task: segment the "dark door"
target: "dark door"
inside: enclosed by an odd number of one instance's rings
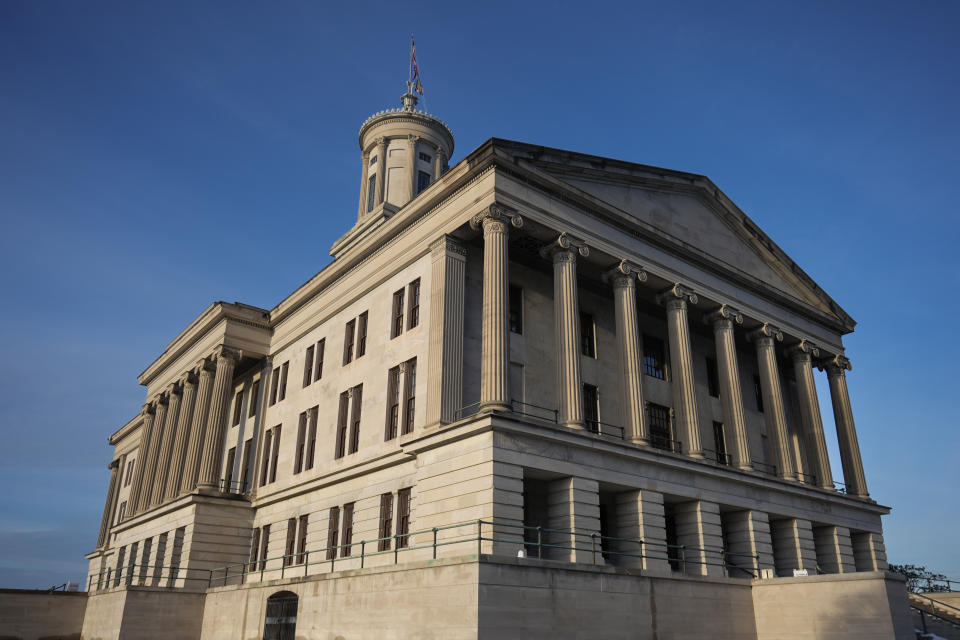
[[[295,640],[296,624],[298,604],[298,596],[291,592],[280,592],[268,597],[264,628],[263,640]]]

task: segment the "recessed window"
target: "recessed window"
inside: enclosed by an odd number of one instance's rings
[[[385,434],[385,441],[391,440],[397,436],[400,414],[400,365],[391,368],[388,372],[387,411]]]
[[[643,335],[643,351],[644,373],[652,377],[663,380],[666,380],[665,349],[663,341],[651,336]]]
[[[338,538],[339,534],[340,508],[335,506],[330,508],[328,520],[327,551],[326,559],[331,560],[336,558],[339,544]]]
[[[371,166],[376,164],[378,159],[378,157],[376,156],[372,156],[369,162],[369,163]]]
[[[587,384],[583,384],[584,417],[587,428],[593,431],[599,431],[599,396],[598,389],[595,385]]]
[[[509,290],[509,317],[510,331],[517,334],[523,334],[523,289],[515,285],[510,285]]]
[[[427,188],[430,184],[431,177],[429,173],[422,171],[418,171],[417,192],[418,194]]]
[[[419,152],[419,159],[424,162],[429,163],[431,162],[432,158],[431,156],[423,152]]]
[[[409,528],[411,508],[411,488],[406,488],[398,491],[397,498],[397,548],[406,548],[409,544]]]
[[[400,289],[393,294],[392,316],[391,333],[391,339],[395,338],[403,332],[404,304],[404,289]]]
[[[349,364],[353,359],[356,321],[352,319],[345,324],[345,330],[343,361],[344,365]]]
[[[322,379],[325,350],[325,337],[317,343],[316,348],[315,368],[314,377],[314,381]]]
[[[249,405],[248,417],[252,417],[256,415],[259,398],[260,386],[260,379],[256,379],[253,383]]]
[[[133,476],[133,472],[136,461],[136,459],[128,461],[126,469],[126,474],[124,482],[124,486],[129,486],[132,480]]]
[[[674,449],[671,434],[670,408],[661,405],[650,403],[648,407],[650,442],[653,447],[670,451]]]
[[[312,381],[315,347],[314,345],[308,346],[305,355],[302,387],[306,387],[310,385]]]
[[[242,409],[243,391],[241,390],[236,392],[234,400],[233,415],[233,420],[232,425],[237,426],[240,424],[242,416]]]
[[[393,497],[392,493],[385,493],[381,495],[380,508],[378,535],[378,551],[385,551],[391,549],[391,537],[393,533]]]
[[[754,375],[753,378],[755,399],[756,405],[756,410],[761,413],[765,412],[764,411],[763,400],[762,387],[759,375]]]
[[[728,464],[728,459],[726,450],[724,430],[723,422],[713,421],[714,451],[716,455],[716,461],[722,464]]]
[[[351,550],[353,527],[353,522],[354,502],[344,504],[342,514],[342,520],[341,553],[342,557],[349,557],[351,554]]]
[[[362,384],[341,393],[340,397],[335,446],[335,459],[341,458],[347,453],[354,453],[358,450],[359,442],[359,432],[361,417],[362,395]]]
[[[288,518],[287,536],[283,561],[283,566],[289,566],[293,564],[295,558],[296,538],[296,528],[297,522],[296,518]]]
[[[366,310],[358,316],[357,321],[356,358],[360,358],[365,354],[366,348],[368,317],[368,312]]]
[[[408,318],[407,325],[408,330],[418,326],[419,322],[420,292],[420,279],[418,278],[408,285],[408,309],[407,314]]]
[[[404,413],[402,431],[403,434],[407,434],[413,431],[415,412],[415,402],[416,380],[417,362],[415,357],[405,363],[404,370]]]
[[[372,212],[375,206],[376,198],[376,174],[372,174],[368,179],[367,194],[367,211]]]
[[[590,314],[580,312],[580,319],[581,345],[581,353],[586,357],[596,358],[596,345],[594,317]]]
[[[706,358],[707,380],[708,392],[711,397],[719,397],[719,388],[717,362],[712,358]]]

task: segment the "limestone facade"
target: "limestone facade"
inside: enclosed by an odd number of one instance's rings
[[[606,566],[621,572],[625,599],[654,587],[628,584],[631,576],[653,576],[728,596],[752,612],[751,588],[774,577],[885,571],[881,516],[890,511],[869,497],[845,375],[851,370],[841,342],[855,322],[708,179],[701,176],[496,139],[489,140],[450,168],[454,138],[444,123],[415,109],[415,97],[406,95],[403,108],[372,116],[360,131],[362,174],[357,223],[330,250],[335,260],[271,310],[217,301],[190,324],[138,378],[148,391],[140,414],[112,435],[111,477],[96,550],[89,554],[91,605],[83,637],[115,637],[125,602],[150,603],[157,593],[208,594],[194,628],[205,637],[228,637],[210,621],[258,598],[245,637],[264,624],[265,587],[303,594],[304,582],[326,576],[313,592],[341,579],[369,590],[396,588],[403,580],[442,592],[446,580],[475,587],[449,591],[473,611],[453,637],[483,636],[485,610],[504,600],[491,585],[476,598],[476,585],[495,574],[523,586],[565,566]],[[845,485],[834,485],[816,390],[815,369],[827,370]],[[506,570],[477,565],[433,572],[421,568],[434,559],[518,557],[527,560]],[[311,612],[317,634],[335,623]],[[752,621],[736,637],[762,637]],[[114,626],[95,627],[110,615]]]

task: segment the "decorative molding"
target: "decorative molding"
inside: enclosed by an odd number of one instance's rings
[[[454,237],[448,235],[444,235],[430,244],[430,251],[434,258],[449,254],[465,257],[467,256],[467,250],[465,246]]]
[[[241,350],[223,345],[219,345],[213,352],[213,357],[218,360],[222,358],[237,361],[241,359],[243,354]]]
[[[680,283],[676,283],[671,287],[661,292],[655,297],[658,304],[664,305],[673,300],[680,300],[691,305],[695,305],[699,302],[699,298],[693,290],[686,286]]]

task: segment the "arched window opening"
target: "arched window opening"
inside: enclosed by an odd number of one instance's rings
[[[295,640],[297,614],[298,606],[298,596],[294,593],[287,591],[281,591],[268,597],[264,626],[263,640]]]

